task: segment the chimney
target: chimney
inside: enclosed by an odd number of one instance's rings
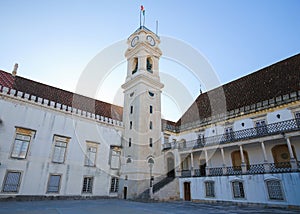
[[[17,75],[18,63],[15,63],[14,68],[12,72],[12,76],[16,77],[15,76]]]

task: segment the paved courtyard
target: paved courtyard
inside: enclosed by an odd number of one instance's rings
[[[167,213],[169,214],[174,213],[205,214],[228,213],[232,214],[245,213],[270,213],[274,214],[281,213],[299,213],[299,211],[294,210],[276,209],[252,207],[221,206],[187,202],[177,202],[155,203],[146,203],[113,199],[104,199],[100,200],[69,200],[47,201],[10,202],[0,202],[0,213],[29,214],[74,214],[89,213],[94,214],[103,213],[146,214],[155,214],[153,213],[163,214]]]

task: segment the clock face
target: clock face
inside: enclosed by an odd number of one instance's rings
[[[155,41],[153,37],[148,35],[146,38],[150,45],[153,46],[155,45]]]
[[[132,47],[136,46],[137,42],[138,44],[139,38],[140,37],[136,36],[132,39],[131,44]]]

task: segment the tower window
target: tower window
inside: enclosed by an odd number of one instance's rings
[[[153,107],[154,106],[150,105],[150,114],[154,113],[153,112]]]
[[[133,112],[133,106],[131,106],[130,109],[130,114],[134,113]]]
[[[130,129],[132,129],[132,121],[130,121]]]
[[[151,73],[153,73],[152,68],[153,63],[151,58],[149,56],[147,59],[147,71]]]
[[[149,129],[152,130],[152,121],[150,121],[149,125]]]
[[[131,146],[131,138],[129,138],[128,145],[130,148]]]
[[[153,141],[151,137],[149,140],[149,146],[152,147],[153,145]]]
[[[133,66],[132,74],[136,73],[138,68],[138,60],[139,59],[135,58],[134,57]]]

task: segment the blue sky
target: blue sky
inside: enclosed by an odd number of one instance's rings
[[[132,0],[112,0],[108,1],[90,0],[0,0],[0,24],[1,28],[0,41],[0,70],[11,71],[15,62],[19,63],[18,75],[25,77],[67,90],[74,91],[80,74],[91,59],[103,49],[116,42],[127,38],[139,25],[139,13],[140,5],[144,5],[146,12],[146,26],[155,32],[155,21],[159,19],[159,35],[168,36],[184,41],[203,54],[213,67],[221,83],[226,83],[300,52],[300,1],[294,0],[263,0],[240,1],[234,0],[221,1],[215,0],[204,1],[200,0],[183,1],[169,0],[146,0],[142,1]],[[125,73],[121,66],[110,79],[120,78],[113,87],[118,87],[118,84],[123,82]],[[190,90],[193,97],[197,96],[200,88],[193,84]],[[169,119],[175,120],[183,112],[177,112],[177,115],[165,115]],[[111,102],[108,97],[102,97],[97,98]],[[168,70],[168,63],[165,63],[163,69]],[[172,72],[180,72],[174,68],[171,64]]]

